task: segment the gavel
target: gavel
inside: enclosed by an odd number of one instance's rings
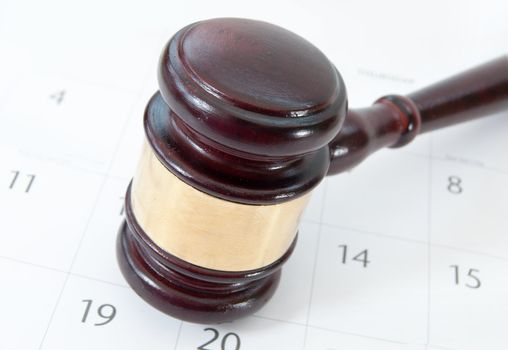
[[[165,313],[187,321],[202,323],[226,322],[254,313],[270,299],[278,285],[282,266],[295,247],[299,220],[313,190],[325,176],[337,174],[356,166],[376,150],[405,146],[419,134],[508,109],[508,57],[504,56],[406,96],[388,95],[380,98],[367,108],[349,109],[345,85],[339,72],[321,51],[300,36],[277,26],[260,21],[232,18],[223,18],[202,21],[186,26],[175,34],[164,48],[158,66],[159,91],[149,100],[144,115],[145,142],[137,170],[125,196],[125,219],[120,228],[117,240],[117,258],[123,275],[135,292],[151,305]]]

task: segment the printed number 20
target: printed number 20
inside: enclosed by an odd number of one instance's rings
[[[239,336],[235,333],[230,332],[230,333],[225,334],[222,338],[221,343],[221,350],[227,350],[231,349],[235,350],[239,350],[241,344]],[[212,328],[205,328],[204,331],[209,331],[213,333],[213,335],[212,339],[207,342],[196,348],[198,350],[209,350],[211,349],[205,347],[216,341],[219,337],[219,333],[216,329]],[[232,342],[233,344],[233,348],[230,347],[226,348],[228,343],[228,338],[233,338]]]

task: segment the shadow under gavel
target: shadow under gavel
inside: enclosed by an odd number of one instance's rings
[[[339,173],[357,165],[379,148],[404,146],[422,133],[508,109],[508,57],[502,57],[406,96],[388,95],[380,98],[371,107],[348,110],[345,85],[337,69],[316,47],[294,33],[268,23],[244,19],[224,18],[198,22],[181,29],[164,48],[160,59],[158,75],[160,90],[149,100],[144,117],[146,140],[137,171],[126,193],[126,218],[118,234],[117,255],[121,270],[128,282],[143,299],[163,312],[188,321],[205,323],[229,321],[255,312],[269,300],[278,285],[282,265],[289,257],[296,243],[298,224],[312,189],[326,176]]]

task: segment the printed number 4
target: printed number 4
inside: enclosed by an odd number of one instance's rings
[[[56,92],[48,97],[50,97],[50,99],[54,100],[57,105],[60,105],[62,102],[65,96],[66,92],[65,90],[61,90],[61,91]]]

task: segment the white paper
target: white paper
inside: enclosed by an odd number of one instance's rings
[[[297,248],[283,269],[282,281],[274,298],[255,315],[232,323],[206,326],[188,323],[166,316],[145,303],[127,285],[117,266],[114,246],[126,187],[134,171],[143,139],[142,114],[149,97],[157,90],[156,67],[161,49],[170,36],[189,22],[212,17],[235,16],[266,20],[295,31],[317,45],[336,64],[346,83],[351,108],[365,106],[387,93],[406,93],[508,51],[508,2],[496,1],[429,1],[418,3],[399,1],[367,2],[354,1],[236,2],[161,1],[125,2],[13,1],[0,3],[0,275],[0,349],[225,349],[360,349],[431,350],[508,349],[508,151],[508,113],[501,114],[423,136],[405,148],[378,152],[353,171],[325,179],[315,191],[301,223]],[[217,333],[217,339],[205,346]]]

